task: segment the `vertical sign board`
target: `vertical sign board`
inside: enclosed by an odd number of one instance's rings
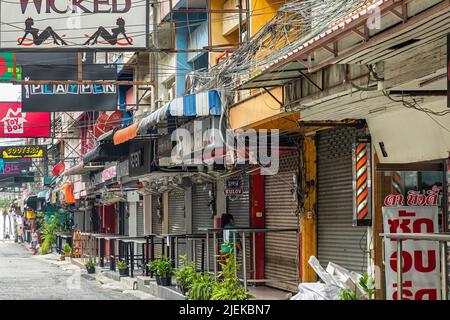
[[[353,146],[352,164],[353,168],[353,226],[370,226],[372,221],[371,204],[371,141],[370,137],[367,136],[363,137],[356,137]]]
[[[134,51],[148,48],[149,18],[149,1],[117,0],[106,1],[102,0],[81,1],[77,0],[56,1],[28,0],[0,1],[0,19],[1,49],[27,50],[58,49],[72,50],[101,49]]]
[[[438,242],[417,240],[403,240],[403,252],[402,257],[403,261],[403,300],[439,300],[441,295],[440,280],[439,247]],[[395,206],[389,207],[385,206],[382,208],[383,214],[383,225],[385,233],[433,233],[438,231],[438,206]],[[386,280],[386,296],[388,300],[396,300],[399,294],[397,290],[397,247],[395,239],[385,239],[385,258]]]

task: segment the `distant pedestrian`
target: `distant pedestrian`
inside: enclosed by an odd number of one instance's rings
[[[33,253],[33,254],[37,254],[37,249],[39,236],[36,230],[34,230],[31,237],[31,246]]]
[[[224,213],[221,218],[222,236],[222,242],[220,254],[220,260],[223,264],[234,252],[234,239],[233,234],[229,229],[235,228],[235,223],[233,215],[228,213]],[[239,238],[238,240],[239,235],[235,233],[237,251],[239,252],[241,249],[241,244]]]

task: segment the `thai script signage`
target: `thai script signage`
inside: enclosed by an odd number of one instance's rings
[[[2,36],[1,49],[13,48],[17,50],[30,50],[55,49],[71,50],[104,49],[117,50],[124,49],[131,50],[144,49],[148,47],[149,18],[149,1],[117,0],[106,1],[102,0],[65,0],[60,1],[48,0],[23,0],[19,1],[0,1],[1,23],[0,32]]]
[[[439,244],[433,241],[403,240],[402,263],[403,273],[402,300],[435,300],[440,299],[440,277],[439,254]],[[394,207],[383,207],[383,225],[385,233],[433,233],[438,231],[438,206],[396,206]],[[397,290],[397,248],[395,239],[385,239],[385,259],[386,281],[386,297],[390,300],[397,300],[400,294]]]
[[[439,195],[441,188],[437,186],[432,186],[431,190],[427,190],[426,193],[421,193],[420,191],[412,190],[408,190],[406,198],[406,205],[411,206],[438,206]],[[404,195],[400,194],[390,194],[385,197],[384,202],[384,206],[400,206],[405,205],[405,199]]]
[[[35,146],[29,145],[27,146],[16,146],[0,147],[1,158],[6,159],[29,158],[44,158],[46,155],[46,148],[43,146]]]

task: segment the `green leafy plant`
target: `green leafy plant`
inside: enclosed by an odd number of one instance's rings
[[[124,270],[128,268],[128,267],[125,261],[123,260],[119,260],[117,263],[117,268],[120,270]]]
[[[164,278],[171,276],[173,271],[172,265],[172,261],[170,258],[164,257],[162,258],[156,259],[148,263],[147,267],[148,267],[150,271],[155,271],[156,275],[161,277]]]
[[[191,287],[187,295],[191,300],[210,300],[213,293],[214,285],[214,280],[212,276],[208,274],[204,273],[196,272],[193,277],[193,281]]]
[[[358,280],[359,285],[361,286],[364,292],[369,300],[374,299],[375,291],[376,290],[375,286],[375,282],[374,278],[368,275],[368,273],[363,273],[363,274]],[[358,300],[356,289],[352,290],[354,289],[342,289],[340,290],[339,299],[342,300]]]
[[[229,257],[223,265],[222,263],[222,271],[218,275],[219,281],[213,285],[213,292],[210,299],[213,300],[248,300],[253,297],[239,284],[239,280],[236,275],[238,268],[234,259]]]
[[[357,298],[356,291],[351,289],[341,289],[339,295],[339,300],[357,300]]]
[[[376,289],[375,286],[375,279],[372,277],[367,273],[363,273],[363,274],[359,279],[359,283],[367,295],[368,299],[370,300],[374,299]]]
[[[48,254],[50,250],[50,246],[51,246],[49,241],[46,241],[44,240],[40,249],[41,250],[41,254],[44,255]]]
[[[193,262],[188,263],[186,257],[187,256],[181,256],[180,259],[180,267],[173,271],[177,283],[181,289],[183,293],[187,292],[192,286],[196,273],[195,266]]]
[[[72,254],[72,250],[71,246],[67,243],[66,243],[63,249],[63,251],[67,254],[65,255],[70,255]]]
[[[85,264],[85,266],[87,269],[94,268],[95,266],[95,265],[92,259],[89,259]]]

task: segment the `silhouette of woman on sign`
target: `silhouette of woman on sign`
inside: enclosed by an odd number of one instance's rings
[[[39,29],[31,27],[34,25],[34,20],[31,18],[29,18],[25,20],[25,33],[18,44],[18,45],[22,45],[28,34],[31,34],[33,38],[33,44],[36,45],[40,45],[50,37],[52,37],[54,42],[54,44],[60,45],[61,44],[57,41],[59,40],[63,46],[68,44],[49,26],[43,31],[39,34]]]
[[[84,44],[84,45],[88,45],[92,41],[91,45],[96,44],[97,44],[98,40],[99,37],[103,38],[105,41],[112,45],[116,45],[118,42],[118,37],[121,33],[122,34],[130,46],[132,43],[131,41],[128,37],[125,32],[125,20],[121,18],[118,18],[116,22],[116,23],[118,27],[112,29],[112,34],[102,26],[98,28],[98,29]]]

